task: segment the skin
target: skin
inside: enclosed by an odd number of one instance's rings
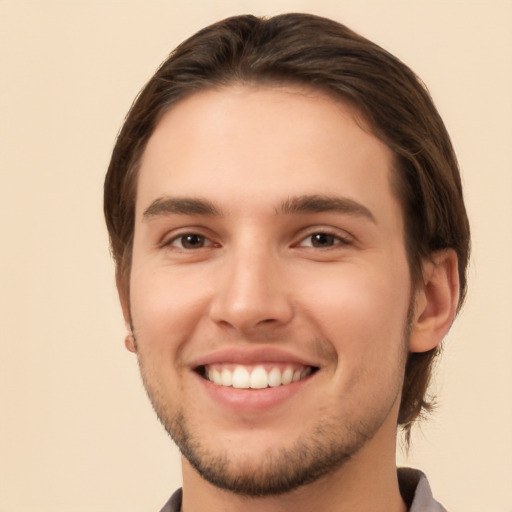
[[[396,424],[407,352],[428,350],[440,342],[453,317],[457,297],[456,259],[451,251],[440,253],[424,264],[424,284],[412,287],[405,249],[402,211],[390,185],[393,162],[391,151],[367,129],[353,107],[314,91],[291,87],[281,88],[234,86],[191,95],[164,115],[151,138],[142,159],[137,191],[136,218],[129,300],[120,296],[131,333],[126,346],[137,354],[144,383],[158,416],[183,451],[184,511],[213,510],[343,510],[402,511],[406,509],[398,491],[395,463]],[[285,390],[236,390],[216,386],[200,376],[197,368],[211,360],[229,363],[298,363],[313,366],[314,374]]]

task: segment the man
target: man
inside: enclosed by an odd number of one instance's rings
[[[309,15],[291,14],[265,19],[246,16],[230,18],[202,30],[178,47],[150,80],[136,100],[119,135],[106,178],[105,209],[121,302],[128,331],[126,347],[136,353],[144,383],[157,415],[182,452],[183,490],[176,492],[162,511],[236,510],[425,511],[444,510],[432,497],[424,474],[395,467],[396,425],[409,434],[412,423],[431,407],[426,395],[433,360],[465,295],[469,232],[457,165],[448,134],[424,86],[404,64],[374,44],[333,21]]]

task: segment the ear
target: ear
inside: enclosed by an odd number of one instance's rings
[[[410,352],[423,352],[433,349],[439,344],[450,329],[456,313],[459,297],[458,259],[454,250],[448,249],[433,253],[428,261],[424,262],[422,266],[423,282],[415,292],[414,314],[412,320],[409,346]]]
[[[125,339],[125,347],[130,351],[134,353],[138,352],[133,332],[129,302],[129,294],[125,285],[124,287],[120,277],[116,275],[116,285],[121,306],[126,328],[127,332]]]

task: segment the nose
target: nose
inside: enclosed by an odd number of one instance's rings
[[[264,248],[245,247],[233,252],[223,263],[223,267],[216,280],[217,286],[211,303],[210,314],[211,319],[218,324],[230,327],[242,333],[247,333],[272,329],[283,326],[290,322],[294,314],[291,291],[283,270],[283,262],[279,260],[279,256],[272,253]]]

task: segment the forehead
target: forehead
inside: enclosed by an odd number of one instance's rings
[[[155,199],[166,196],[205,197],[224,203],[231,209],[244,209],[269,206],[289,197],[307,194],[339,195],[380,207],[397,206],[390,187],[393,157],[389,148],[372,134],[357,109],[347,102],[335,99],[320,91],[296,87],[272,87],[237,85],[196,93],[179,102],[163,116],[149,140],[141,161],[136,207],[138,216]]]

